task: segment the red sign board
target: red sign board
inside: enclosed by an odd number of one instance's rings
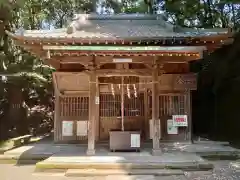
[[[174,115],[172,116],[173,122],[173,126],[178,127],[184,127],[188,126],[187,117],[187,115]]]

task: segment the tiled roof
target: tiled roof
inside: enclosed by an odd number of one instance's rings
[[[75,17],[73,21],[68,28],[57,29],[53,30],[28,30],[24,31],[20,34],[26,37],[41,38],[100,38],[108,39],[129,38],[151,38],[174,37],[181,37],[202,36],[206,36],[214,34],[227,33],[227,29],[207,30],[176,28],[171,24],[165,21],[163,15],[139,15],[141,14],[125,15],[122,14],[118,15],[86,15],[80,14]],[[68,33],[69,27],[73,27],[74,29],[72,32]]]

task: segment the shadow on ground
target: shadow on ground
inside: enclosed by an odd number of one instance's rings
[[[15,165],[17,166],[28,165],[35,165],[35,164],[48,158],[54,154],[56,151],[57,153],[57,149],[54,149],[53,151],[53,137],[52,135],[48,135],[46,136],[45,136],[40,140],[36,142],[32,142],[28,144],[21,147],[15,148],[11,150],[4,153],[8,158],[8,156],[12,156],[12,159],[16,161]]]

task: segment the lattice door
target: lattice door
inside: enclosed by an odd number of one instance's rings
[[[59,137],[59,140],[67,141],[86,140],[87,140],[87,135],[78,135],[77,132],[77,123],[81,121],[87,123],[89,118],[89,98],[88,96],[79,94],[80,95],[74,96],[60,96],[59,99],[59,119],[58,126],[56,130]],[[65,121],[73,122],[73,135],[71,136],[62,136],[62,122]]]
[[[178,128],[178,133],[174,135],[169,135],[167,131],[167,121],[170,119],[172,119],[172,115],[182,115],[186,114],[186,96],[183,92],[182,94],[163,94],[159,96],[159,116],[161,120],[161,135],[163,140],[183,140],[186,138],[187,132],[187,128]]]
[[[121,107],[122,99],[122,94],[123,92],[124,112],[124,130],[128,130],[139,129],[141,130],[142,126],[142,121],[144,117],[144,105],[143,101],[144,99],[143,94],[138,90],[138,86],[139,78],[137,77],[123,77],[112,77],[108,78],[100,79],[100,138],[102,140],[107,140],[109,137],[109,131],[115,129],[121,130],[122,124],[121,117],[122,119],[122,111]]]

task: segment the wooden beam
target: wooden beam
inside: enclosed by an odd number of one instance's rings
[[[117,58],[119,59],[123,58],[122,59],[128,58],[132,59],[132,62],[130,63],[142,63],[148,66],[152,66],[152,60],[157,57],[158,64],[159,63],[168,63],[166,62],[175,63],[181,63],[199,59],[201,58],[201,54],[198,55],[200,56],[186,56],[182,55],[176,56],[157,56],[156,54],[156,57],[152,56],[96,56],[96,65],[100,66],[104,64],[110,63],[114,63],[113,59]],[[88,64],[91,63],[92,56],[76,56],[69,54],[71,55],[63,56],[55,55],[51,55],[51,58],[57,59],[62,62],[65,63],[65,62],[74,63]]]
[[[143,52],[136,52],[141,56],[133,56],[135,55],[128,53],[130,52],[121,53],[119,53],[123,55],[119,56],[118,51],[114,51],[116,52],[102,52],[100,53],[107,55],[105,56],[97,56],[96,59],[96,64],[103,65],[101,64],[109,63],[113,63],[113,59],[117,58],[120,59],[126,59],[124,58],[132,59],[132,63],[138,63],[151,64],[152,60],[156,57],[147,54]],[[85,56],[80,55],[79,53],[84,53],[81,51],[72,51],[64,50],[66,51],[61,50],[57,50],[53,52],[50,50],[51,53],[50,58],[58,59],[59,61],[70,62],[77,62],[82,64],[85,65],[91,64],[91,60],[92,58],[93,57],[89,56],[89,52],[85,52]],[[189,61],[199,59],[201,58],[201,51],[199,55],[200,56],[186,56],[182,53],[193,53],[192,51],[188,52],[171,52],[165,51],[163,52],[159,52],[155,55],[157,56],[159,60],[157,61],[164,61],[161,59],[165,59],[164,62],[178,62]],[[47,50],[43,49],[42,45],[36,44],[24,44],[21,42],[16,42],[16,44],[22,47],[27,51],[43,59],[47,59]],[[173,55],[178,53],[178,56]],[[198,54],[198,51],[194,52]]]
[[[138,77],[142,76],[144,77],[148,76],[151,76],[151,70],[147,69],[115,69],[111,70],[107,69],[99,69],[97,70],[96,71],[96,75],[99,76],[140,76]]]
[[[100,66],[104,64],[113,63],[114,63],[113,60],[115,58],[130,58],[132,59],[132,63],[143,63],[149,65],[153,64],[152,63],[152,58],[154,57],[148,56],[150,57],[141,56],[137,57],[125,56],[121,57],[115,56],[117,57],[107,56],[104,57],[100,56],[96,56],[95,61],[96,65]],[[58,59],[58,61],[61,61],[61,63],[80,63],[84,65],[87,65],[92,63],[92,56],[51,56],[51,58]]]
[[[90,56],[81,56],[77,57],[67,56],[58,56],[58,60],[62,63],[79,63],[85,66],[92,64],[92,57]]]
[[[195,58],[199,58],[199,53],[200,55],[202,51],[184,52],[167,52],[169,51],[163,52],[150,53],[140,52],[133,53],[125,52],[120,52],[116,51],[112,52],[91,52],[93,53],[77,51],[73,52],[63,51],[57,51],[53,52],[49,51],[51,52],[51,56],[55,57],[86,57],[84,56],[89,57],[94,56],[102,58],[104,58],[104,61],[97,62],[100,63],[113,63],[115,58],[122,59],[120,58],[124,59],[127,58],[132,60],[131,64],[132,63],[141,63],[141,61],[137,61],[134,59],[139,57],[145,59],[144,62],[147,60],[157,57],[168,57],[172,59],[172,58],[185,57]],[[123,62],[118,62],[121,63]]]
[[[96,63],[98,64],[102,64],[100,65],[108,63],[114,63],[114,59],[129,59],[133,61],[129,63],[137,63],[152,64],[153,57],[151,56],[134,56],[130,55],[120,56],[114,55],[116,56],[104,56],[106,57],[98,56],[96,58]]]
[[[186,63],[190,61],[195,60],[201,59],[201,53],[199,53],[199,56],[182,56],[184,55],[180,56],[157,56],[157,64],[173,63]]]
[[[79,91],[75,91],[77,90],[73,91],[65,90],[67,91],[63,91],[63,96],[65,97],[80,96],[84,96],[88,97],[89,95],[89,91],[81,91],[83,90]]]
[[[140,52],[139,53],[140,56],[134,56],[133,54],[129,54],[129,52],[124,52],[121,56],[117,55],[118,51],[116,51],[111,54],[107,52],[101,52],[107,56],[98,56],[94,59],[96,59],[96,65],[102,66],[100,65],[108,63],[113,63],[113,58],[123,59],[127,58],[132,59],[132,63],[143,63],[147,66],[151,66],[151,63],[155,56],[148,55]],[[92,63],[91,58],[92,60],[92,56],[86,56],[90,54],[87,51],[85,56],[80,55],[81,51],[63,51],[58,50],[50,53],[50,59],[56,59],[65,63],[80,63],[85,66],[91,65]],[[162,63],[170,62],[173,63],[177,63],[186,62],[194,60],[201,59],[201,52],[199,52],[199,55],[193,56],[189,54],[185,55],[181,53],[192,53],[194,52],[170,52],[164,51],[166,52],[159,52],[159,53],[155,55],[158,57],[158,61]],[[22,47],[27,51],[42,59],[47,59],[47,50],[44,50],[40,44],[23,44],[23,42],[21,42],[17,41],[16,44]],[[218,47],[214,44],[212,44],[207,46],[211,46],[214,48]],[[195,53],[198,53],[197,50]]]

